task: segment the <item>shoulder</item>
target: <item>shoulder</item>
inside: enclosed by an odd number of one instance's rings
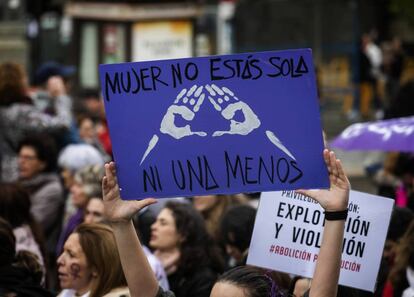
[[[16,103],[9,106],[1,108],[1,112],[3,119],[7,122],[12,122],[20,120],[22,118],[26,118],[26,115],[30,114],[35,109],[32,105],[26,104]]]
[[[56,195],[63,195],[63,188],[58,176],[56,173],[44,173],[39,176],[38,183],[40,187],[39,188],[39,192],[44,192],[48,193],[48,194],[53,196]]]

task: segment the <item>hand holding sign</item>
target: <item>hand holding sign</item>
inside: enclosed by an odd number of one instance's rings
[[[104,206],[105,218],[112,222],[128,222],[136,212],[149,205],[157,202],[157,199],[150,198],[138,201],[125,201],[121,200],[119,187],[117,182],[115,165],[114,161],[109,163],[105,164],[105,175],[102,181],[102,187]]]
[[[323,153],[324,159],[329,173],[330,185],[330,190],[297,190],[298,193],[308,196],[314,199],[327,211],[341,211],[347,209],[349,196],[350,186],[348,179],[343,170],[340,160],[336,159],[334,152],[325,149]]]
[[[345,220],[325,220],[324,232],[321,247],[319,253],[317,262],[310,291],[310,296],[337,296],[337,286],[340,273],[342,244],[344,239],[344,232]],[[330,190],[321,190],[311,191],[302,190],[298,192],[316,200],[324,208],[326,212],[333,212],[347,210],[350,190],[350,184],[343,170],[340,160],[336,159],[335,153],[326,149],[323,152],[324,160],[328,170],[330,183]]]

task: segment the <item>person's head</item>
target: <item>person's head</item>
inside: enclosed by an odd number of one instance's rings
[[[406,230],[404,234],[401,238],[396,248],[396,252],[395,261],[392,269],[390,273],[390,279],[394,286],[399,286],[406,278],[406,272],[407,268],[414,269],[414,221],[411,221],[410,225]]]
[[[99,90],[85,90],[80,96],[82,100],[83,105],[86,110],[94,116],[98,118],[102,119],[105,117],[105,113],[104,104],[100,94]]]
[[[79,135],[82,140],[88,143],[89,141],[93,140],[96,136],[95,124],[93,120],[90,116],[83,114],[78,117],[77,122],[79,131]]]
[[[36,70],[35,77],[35,84],[38,85],[45,85],[49,78],[54,77],[52,76],[57,76],[67,80],[68,79],[73,75],[74,75],[76,71],[76,67],[72,66],[66,66],[61,64],[54,61],[49,61],[44,63]]]
[[[225,213],[221,222],[221,231],[222,237],[226,247],[226,252],[237,261],[240,262],[244,257],[246,252],[249,247],[254,225],[256,211],[253,207],[246,205],[242,205],[238,206],[234,206]]]
[[[13,228],[15,228],[28,223],[31,221],[31,215],[30,210],[31,204],[29,195],[27,191],[23,188],[17,184],[7,183],[0,183],[0,216],[9,222]]]
[[[246,202],[247,198],[242,195],[209,195],[205,196],[193,196],[193,203],[196,210],[200,212],[203,216],[206,222],[206,226],[209,233],[215,239],[219,240],[219,226],[220,220],[222,216],[229,207]]]
[[[40,173],[47,172],[52,172],[56,169],[57,159],[57,150],[55,140],[48,135],[43,133],[41,134],[36,134],[26,137],[19,143],[18,150],[18,157],[19,175],[21,179],[28,179],[32,178]]]
[[[102,192],[101,185],[102,179],[104,175],[104,170],[102,166],[98,165],[88,166],[76,172],[74,178],[74,182],[71,187],[70,191],[72,195],[72,201],[73,205],[79,208],[85,208],[88,202],[91,197],[102,197]]]
[[[280,288],[274,279],[272,272],[267,272],[262,269],[250,266],[239,266],[228,271],[221,275],[211,291],[210,297],[221,297],[225,296],[240,297],[280,297],[285,296],[284,292]]]
[[[204,215],[212,210],[217,208],[225,210],[231,205],[243,203],[247,201],[246,197],[240,194],[241,195],[216,195],[194,196],[193,199],[194,208]]]
[[[126,286],[126,280],[122,269],[114,235],[111,228],[102,224],[80,224],[69,237],[65,243],[63,252],[57,260],[60,285],[62,289],[73,289],[79,295],[90,291],[90,297],[96,297],[104,295],[114,288],[122,286]]]
[[[0,106],[8,106],[14,103],[31,103],[30,99],[28,98],[26,93],[27,85],[27,76],[23,67],[19,64],[11,62],[8,62],[0,64]]]
[[[204,213],[213,208],[219,203],[219,199],[218,195],[206,195],[204,196],[194,196],[193,198],[193,202],[195,209],[201,213]]]
[[[222,263],[215,251],[210,237],[207,232],[202,216],[194,209],[192,205],[172,201],[167,203],[163,210],[159,214],[155,222],[151,227],[151,233],[150,246],[158,251],[178,249],[180,254],[179,265],[182,263],[182,269],[189,271],[193,270],[199,265],[204,265],[211,262],[219,271]]]
[[[104,206],[103,201],[101,197],[92,197],[89,201],[87,205],[85,210],[84,221],[86,223],[100,223],[104,221]]]
[[[85,167],[90,166],[97,165],[104,166],[104,159],[100,152],[96,148],[89,144],[72,144],[65,147],[60,154],[58,160],[58,164],[61,169],[61,173],[63,180],[65,188],[70,189],[74,181],[74,174],[78,171]]]

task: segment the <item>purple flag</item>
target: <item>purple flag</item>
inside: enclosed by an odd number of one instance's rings
[[[331,147],[333,147],[348,150],[369,150],[392,151],[397,151],[414,152],[414,117],[408,117],[404,118],[362,123],[355,123],[347,128],[336,138],[331,143]]]

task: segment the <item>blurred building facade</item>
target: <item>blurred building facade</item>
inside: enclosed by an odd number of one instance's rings
[[[325,97],[351,96],[352,76],[358,65],[356,58],[360,34],[373,30],[377,31],[379,40],[388,38],[397,33],[409,44],[414,44],[412,25],[405,22],[391,10],[393,0],[210,0],[176,1],[134,0],[113,1],[107,0],[44,0],[40,1],[18,0],[1,0],[0,5],[0,60],[16,60],[25,64],[33,77],[34,70],[43,62],[53,60],[79,67],[75,83],[77,88],[99,88],[97,66],[102,63],[123,62],[252,51],[307,47],[312,47]]]
[[[88,1],[71,1],[65,4],[64,12],[66,16],[70,17],[73,23],[73,39],[72,48],[75,52],[70,62],[78,66],[78,82],[80,88],[96,88],[100,85],[97,70],[99,64],[165,59],[208,55],[216,53],[216,26],[217,6],[211,4],[185,1],[171,3],[165,2],[140,3],[96,2],[92,3]]]

